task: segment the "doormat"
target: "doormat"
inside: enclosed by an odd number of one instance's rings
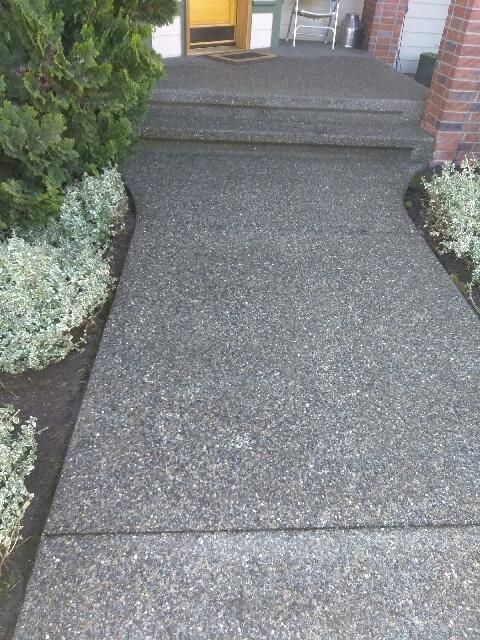
[[[257,62],[259,62],[279,57],[275,54],[251,50],[251,51],[220,52],[206,55],[208,58],[222,62],[233,64],[239,64]]]

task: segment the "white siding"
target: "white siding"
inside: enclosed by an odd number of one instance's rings
[[[267,48],[271,46],[273,18],[273,13],[254,13],[252,16],[251,33],[250,48],[254,49],[263,48]]]
[[[346,13],[354,13],[362,15],[364,0],[340,0],[339,15],[339,27]],[[281,17],[280,38],[285,40],[292,9],[294,5],[294,0],[284,0]],[[328,0],[302,0],[300,6],[305,9],[318,10],[323,10],[328,9]],[[298,40],[309,40],[313,39],[318,40],[318,35],[312,37],[307,34],[299,32],[297,36]],[[312,25],[312,20],[300,20],[300,24]]]
[[[406,17],[400,51],[400,70],[405,73],[415,73],[417,68],[420,54],[426,52],[438,52],[439,47],[448,11],[450,0],[410,0]]]

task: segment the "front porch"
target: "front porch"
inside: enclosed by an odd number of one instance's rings
[[[381,62],[365,51],[339,49],[332,52],[328,46],[303,42],[294,48],[285,43],[270,51],[277,54],[278,58],[264,62],[242,65],[225,64],[205,57],[185,57],[166,61],[167,76],[155,91],[149,115],[142,129],[142,136],[151,139],[174,139],[231,142],[243,142],[384,148],[399,148],[411,151],[414,159],[426,165],[431,156],[432,140],[419,126],[426,93],[424,87]]]
[[[181,93],[193,92],[200,94],[257,98],[268,103],[281,97],[292,105],[307,102],[319,104],[334,100],[346,100],[361,103],[368,102],[377,106],[379,102],[403,101],[413,103],[421,110],[426,94],[424,87],[376,59],[366,51],[340,48],[331,51],[330,46],[316,42],[299,42],[294,48],[283,40],[278,47],[266,49],[278,55],[278,60],[235,66],[217,62],[205,57],[184,57],[165,60],[167,77],[163,79],[155,93],[156,100],[172,92]]]
[[[452,160],[460,161],[464,156],[480,153],[480,119],[478,115],[480,105],[478,92],[480,51],[480,0],[433,0],[429,3],[413,0],[357,0],[346,0],[341,3],[339,23],[347,10],[362,13],[363,33],[363,48],[376,58],[405,72],[414,72],[421,52],[438,53],[438,59],[423,113],[422,126],[436,139],[431,159],[435,164]],[[246,3],[249,12],[248,33],[244,34],[244,48],[267,48],[285,36],[291,0],[252,0],[252,4]],[[343,92],[343,85],[360,89],[359,97],[375,98],[379,84],[381,94],[390,86],[385,70],[374,69],[381,77],[378,82],[367,74],[361,74],[359,79],[345,62],[335,63],[341,73],[331,81],[326,73],[328,91]],[[185,31],[187,27],[188,0],[180,2],[181,12],[174,23],[154,32],[152,46],[165,57],[180,56],[187,51]],[[305,68],[293,82],[293,86],[300,86],[303,95],[311,80]],[[285,83],[279,75],[272,80],[266,71],[267,88],[274,82],[279,86]],[[330,54],[317,44],[313,55],[323,58]],[[398,82],[393,94],[409,90]],[[343,52],[337,47],[334,55],[343,58]],[[295,57],[295,52],[284,51],[285,57]],[[304,50],[298,56],[310,57]],[[294,90],[286,87],[289,96]],[[316,5],[319,0],[309,0]]]

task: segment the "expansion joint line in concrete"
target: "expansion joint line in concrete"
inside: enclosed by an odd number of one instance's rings
[[[425,531],[449,529],[466,530],[480,528],[480,521],[461,523],[417,523],[382,525],[362,525],[340,526],[306,527],[260,528],[234,528],[214,529],[210,528],[184,529],[161,529],[135,530],[123,529],[108,531],[77,532],[73,531],[57,532],[44,532],[44,537],[52,538],[73,537],[94,537],[127,536],[200,535],[221,535],[262,534],[327,533],[333,533],[393,531],[425,530]]]

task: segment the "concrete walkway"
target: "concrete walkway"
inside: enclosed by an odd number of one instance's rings
[[[16,640],[144,640],[173,639],[424,640],[477,639],[480,634],[480,559],[479,328],[476,317],[408,219],[402,203],[405,185],[414,168],[409,149],[216,144],[205,142],[144,142],[125,172],[140,214],[134,239],[82,409],[16,633]]]

